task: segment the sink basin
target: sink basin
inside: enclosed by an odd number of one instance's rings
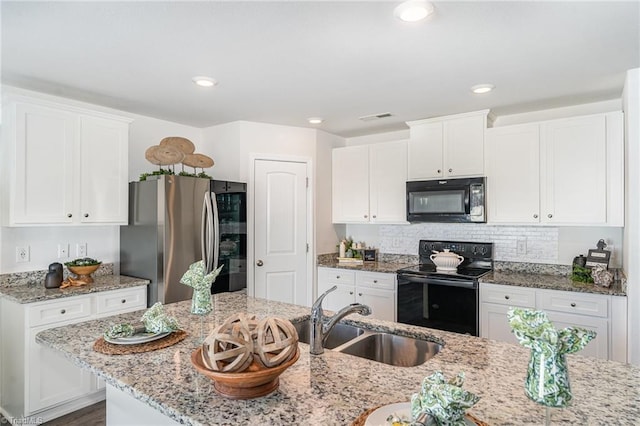
[[[363,334],[366,331],[358,327],[342,323],[337,323],[330,332],[324,345],[325,349],[333,349]],[[310,343],[310,330],[311,320],[307,320],[299,322],[293,324],[298,334],[300,342],[308,344]]]
[[[337,323],[329,334],[324,345],[325,349],[331,349],[343,353],[391,365],[407,367],[416,366],[424,363],[438,353],[442,347],[440,344],[428,341],[382,332],[368,330],[355,326],[343,323]],[[299,342],[310,344],[310,320],[305,320],[293,324],[298,333]]]
[[[337,349],[340,352],[395,366],[411,367],[423,364],[438,353],[441,349],[441,345],[430,341],[422,340],[386,333],[373,333],[345,344]]]

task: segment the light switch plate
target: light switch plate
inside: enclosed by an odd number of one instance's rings
[[[76,246],[76,256],[79,257],[86,257],[87,255],[87,244],[85,243],[77,243]]]
[[[68,258],[69,256],[69,244],[67,243],[61,243],[63,244],[58,244],[58,258],[61,259]]]
[[[520,255],[526,255],[527,251],[527,240],[525,239],[518,239],[517,242],[517,254]]]

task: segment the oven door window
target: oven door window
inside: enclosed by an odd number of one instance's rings
[[[466,191],[463,189],[450,189],[452,190],[434,191],[418,191],[409,193],[409,214],[466,214]]]

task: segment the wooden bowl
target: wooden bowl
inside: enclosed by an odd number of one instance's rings
[[[95,282],[91,276],[91,274],[94,272],[102,265],[100,263],[95,265],[83,266],[67,266],[68,270],[73,273],[77,276],[75,280],[84,282],[88,284]]]
[[[265,368],[254,356],[254,360],[247,370],[235,373],[226,373],[214,371],[207,368],[202,361],[202,348],[198,347],[191,355],[191,361],[195,368],[201,373],[214,381],[214,389],[218,394],[231,399],[250,399],[265,396],[271,393],[277,389],[279,385],[279,375],[299,359],[299,348],[291,359],[278,366],[270,368]]]

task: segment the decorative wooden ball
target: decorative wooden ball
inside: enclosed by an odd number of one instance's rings
[[[252,340],[255,340],[257,336],[257,329],[258,321],[255,315],[249,315],[245,313],[237,313],[225,319],[224,323],[220,327],[221,332],[229,332],[226,330],[231,330],[235,325],[239,325],[246,329],[250,332]]]
[[[239,324],[236,324],[230,327],[225,323],[215,329],[205,340],[202,346],[202,359],[204,364],[211,370],[225,372],[239,372],[247,369],[253,361],[253,351],[254,347],[253,340],[250,332]]]
[[[253,351],[259,356],[262,363],[267,367],[274,367],[287,361],[295,355],[297,349],[298,337],[297,331],[291,322],[285,319],[273,317],[269,317],[259,321],[257,328],[257,336]]]

